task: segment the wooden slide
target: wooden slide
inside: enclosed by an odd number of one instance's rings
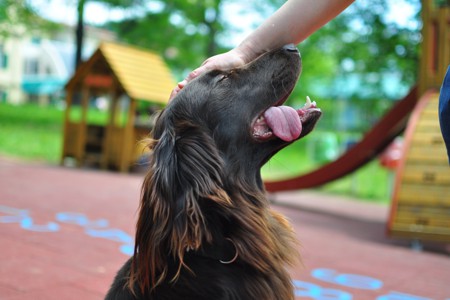
[[[394,189],[391,206],[391,211],[387,228],[390,236],[415,240],[433,240],[450,243],[450,171],[445,144],[441,132],[438,117],[439,92],[435,90],[429,90],[423,96],[412,113],[405,132],[403,154],[397,169]]]
[[[340,178],[348,174],[362,166],[380,154],[392,141],[397,136],[405,130],[410,113],[412,112],[418,100],[418,89],[416,85],[410,91],[402,100],[398,101],[390,111],[382,117],[374,127],[366,134],[362,140],[351,148],[336,160],[325,165],[309,173],[285,180],[277,181],[266,181],[265,184],[267,191],[272,192],[303,189],[316,187]]]

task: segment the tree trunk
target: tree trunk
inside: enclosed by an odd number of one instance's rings
[[[87,0],[80,0],[78,1],[77,10],[78,17],[77,21],[77,25],[75,34],[76,38],[76,43],[75,64],[75,71],[79,66],[82,62],[83,37],[84,35],[84,19],[83,21],[84,13],[84,9],[85,1]]]

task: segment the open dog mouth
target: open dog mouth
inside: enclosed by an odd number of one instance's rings
[[[307,96],[305,105],[301,108],[297,110],[291,107],[282,105],[277,106],[277,105],[270,107],[261,114],[253,123],[253,137],[260,141],[265,141],[275,136],[286,142],[291,142],[299,138],[302,132],[303,125],[309,122],[314,115],[317,116],[317,113],[311,113],[314,112],[320,112],[320,110],[317,106],[315,101],[311,102],[310,98]],[[284,98],[278,102],[281,104],[284,102]]]

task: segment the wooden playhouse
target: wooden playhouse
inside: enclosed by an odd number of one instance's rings
[[[163,107],[167,103],[169,95],[175,84],[168,68],[160,56],[153,53],[137,48],[114,43],[102,43],[90,58],[80,66],[66,85],[66,108],[64,122],[64,136],[61,163],[64,164],[71,160],[78,166],[88,164],[127,172],[143,153],[143,147],[139,147],[137,143],[151,131],[149,111]]]
[[[388,232],[390,236],[409,239],[418,242],[428,240],[450,242],[450,169],[445,146],[440,129],[438,114],[439,88],[442,83],[447,67],[450,63],[450,6],[432,1],[422,1],[422,18],[423,22],[422,35],[422,50],[419,71],[419,95],[422,95],[411,116],[406,130],[402,158],[396,173],[396,177],[390,216],[388,224]]]

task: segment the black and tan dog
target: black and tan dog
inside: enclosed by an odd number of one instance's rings
[[[136,238],[135,254],[118,272],[106,299],[209,300],[285,300],[294,299],[293,287],[286,266],[295,262],[298,257],[294,235],[290,226],[284,218],[270,209],[259,170],[279,150],[310,132],[321,115],[320,110],[310,103],[298,110],[282,105],[296,84],[301,68],[300,56],[295,46],[286,46],[281,49],[267,53],[246,66],[226,72],[213,70],[192,81],[177,95],[159,115],[149,143],[152,152],[148,173],[143,184]]]

